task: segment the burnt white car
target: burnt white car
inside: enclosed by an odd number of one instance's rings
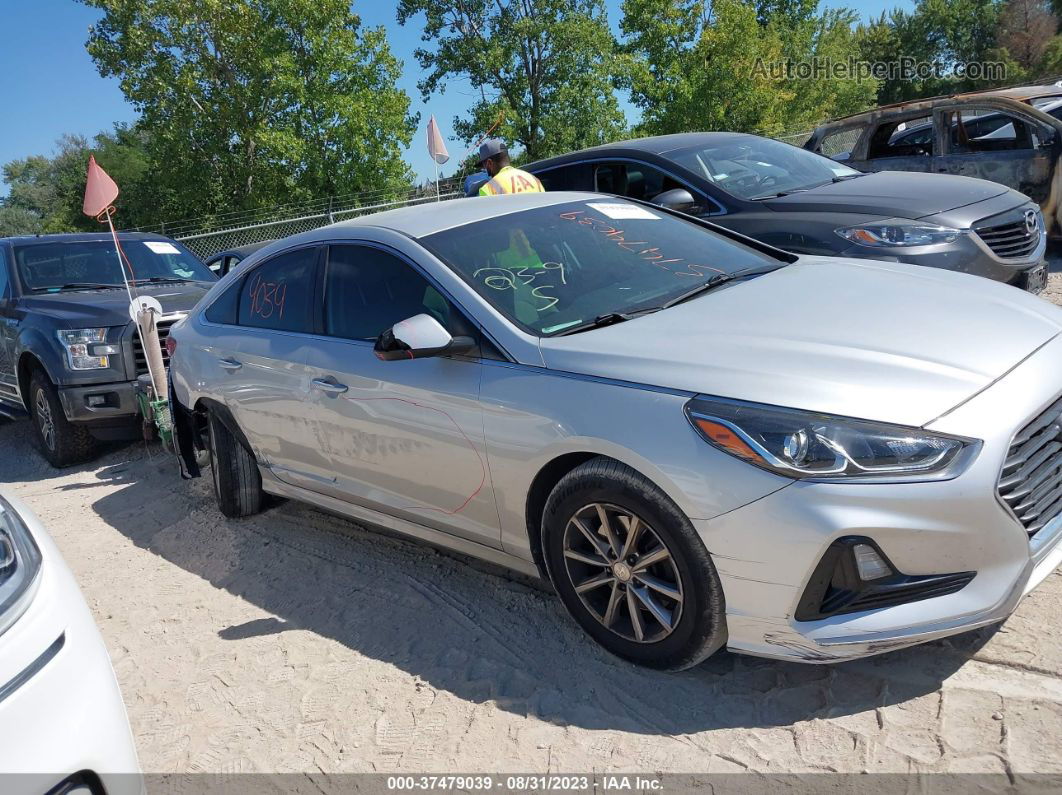
[[[1062,559],[1062,311],[1034,296],[979,277],[898,263],[792,255],[668,209],[595,194],[548,193],[453,201],[368,216],[286,239],[252,255],[219,283],[169,337],[178,435],[186,475],[198,474],[196,448],[212,450],[214,489],[223,514],[239,518],[263,509],[265,494],[289,497],[550,580],[575,620],[606,649],[641,664],[673,669],[694,665],[719,648],[814,663],[859,657],[1001,621]]]

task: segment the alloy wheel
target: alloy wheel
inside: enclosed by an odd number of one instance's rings
[[[39,429],[44,443],[49,450],[55,450],[55,428],[50,404],[43,389],[38,389],[35,398],[35,412]]]
[[[612,504],[592,503],[575,512],[565,527],[563,552],[567,574],[583,605],[607,629],[623,638],[640,643],[656,643],[669,636],[679,623],[683,604],[683,585],[679,571],[669,549],[658,534],[641,518],[628,510]]]

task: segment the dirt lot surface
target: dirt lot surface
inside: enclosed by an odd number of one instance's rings
[[[672,675],[642,671],[612,658],[585,639],[550,593],[427,548],[384,537],[291,502],[246,521],[226,521],[216,511],[208,479],[182,483],[171,459],[140,444],[113,451],[89,466],[56,474],[32,451],[26,422],[0,424],[0,482],[27,501],[53,533],[103,630],[125,698],[145,771],[561,772],[913,771],[1062,772],[1062,571],[1056,571],[1003,626],[879,657],[831,667],[778,663],[722,653],[690,672]],[[1062,273],[1054,274],[1049,296],[1062,305]]]

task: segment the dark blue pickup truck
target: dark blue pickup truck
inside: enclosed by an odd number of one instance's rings
[[[130,302],[123,279],[120,261],[110,233],[52,235],[0,238],[0,415],[29,414],[41,453],[55,467],[67,466],[92,457],[97,441],[135,438],[140,427],[135,391],[136,378],[147,371],[146,358],[128,310]],[[218,278],[180,243],[157,235],[121,232],[118,239],[131,267],[137,292],[158,299],[164,311],[157,325],[163,347],[170,327],[184,316],[210,288]]]

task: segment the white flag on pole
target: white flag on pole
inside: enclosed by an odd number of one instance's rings
[[[429,153],[435,162],[440,165],[448,162],[449,156],[434,116],[432,114],[427,127],[427,145]]]

